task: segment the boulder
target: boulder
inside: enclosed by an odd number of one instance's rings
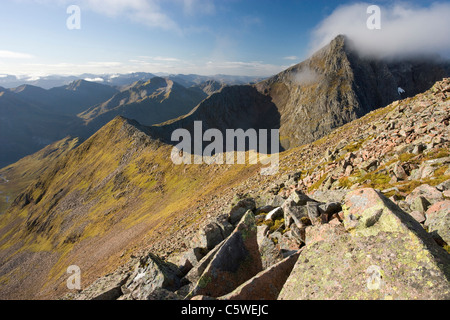
[[[257,226],[257,241],[263,269],[266,269],[275,264],[279,262],[283,258],[280,251],[271,239],[269,239],[266,235],[269,229],[267,225]]]
[[[422,212],[420,213],[425,213],[430,205],[432,205],[430,203],[425,197],[421,196],[418,196],[413,198],[409,201],[411,201],[410,206],[410,210],[415,211]]]
[[[399,161],[398,163],[396,163],[394,167],[393,172],[395,176],[398,180],[407,180],[408,178],[408,176],[405,170]]]
[[[130,276],[129,273],[121,272],[123,273],[114,273],[98,279],[87,288],[80,293],[75,297],[75,300],[115,300],[119,298],[122,294],[121,288],[127,281]]]
[[[296,206],[303,206],[307,204],[309,202],[314,200],[311,199],[305,194],[299,191],[295,190],[294,191],[288,198],[287,201],[292,201],[294,202]]]
[[[231,210],[229,214],[229,220],[233,225],[237,224],[246,213],[246,212],[250,210],[255,210],[256,206],[255,200],[251,198],[247,198],[247,199],[240,200]]]
[[[334,223],[330,224],[315,225],[306,227],[305,232],[305,244],[310,245],[316,242],[324,241],[330,239],[334,239],[346,233],[344,226],[340,223]]]
[[[319,210],[321,214],[325,214],[329,216],[331,216],[336,213],[339,213],[342,209],[341,203],[339,202],[330,202],[323,204],[319,205]]]
[[[307,207],[305,206],[297,206],[295,202],[291,200],[287,200],[284,204],[282,208],[284,213],[285,226],[288,227],[293,223],[294,223],[298,226],[296,227],[303,228],[306,224],[307,226],[309,220]]]
[[[442,183],[435,187],[440,191],[443,192],[443,191],[450,190],[450,180],[448,180]]]
[[[222,236],[223,240],[227,238],[234,230],[234,226],[228,221],[228,215],[224,214],[219,216],[215,219],[215,222],[219,227],[222,234]]]
[[[275,208],[277,207],[281,207],[286,200],[286,199],[281,196],[281,195],[277,195],[274,197],[273,198],[271,202],[271,206]]]
[[[417,197],[422,197],[427,200],[430,204],[435,204],[433,203],[439,202],[443,200],[443,196],[442,193],[436,188],[425,184],[418,187],[411,192],[411,194],[406,197],[405,201],[410,205],[412,204]]]
[[[444,200],[446,201],[439,202],[433,205],[428,209],[426,213],[426,217],[425,226],[428,227],[428,231],[432,234],[435,239],[440,240],[442,239],[445,243],[450,244],[450,200]]]
[[[256,209],[255,213],[255,217],[256,216],[269,213],[270,212],[275,209],[277,208],[270,205],[268,205],[266,206],[260,207]]]
[[[321,212],[320,214],[319,207],[319,203],[308,202],[306,208],[309,220],[310,220],[313,225],[320,224],[322,223]]]
[[[275,221],[276,219],[283,218],[284,214],[283,209],[281,207],[277,207],[279,208],[274,209],[267,214],[265,219],[266,221],[269,220]]]
[[[147,257],[142,259],[136,266],[134,272],[124,286],[122,286],[122,292],[125,294],[131,294],[132,298],[136,300],[148,300],[149,298],[155,290],[160,288],[174,291],[180,288],[182,275],[179,269],[174,265],[166,262],[153,254],[149,254]]]
[[[216,223],[212,222],[209,223],[197,233],[196,237],[193,240],[193,247],[198,248],[202,250],[204,254],[211,250],[222,241],[224,240],[222,228],[221,230],[220,226]]]
[[[286,232],[285,232],[280,239],[278,245],[284,257],[290,255],[294,252],[298,251],[300,248],[302,243],[294,233],[290,230]]]
[[[416,221],[420,223],[424,223],[426,219],[426,218],[424,213],[419,211],[412,211],[410,214]]]
[[[158,288],[148,295],[147,300],[156,301],[170,301],[183,300],[183,297],[177,294],[166,289],[160,288]]]
[[[203,257],[204,256],[201,249],[197,248],[191,248],[181,255],[178,265],[180,270],[183,274],[187,274],[194,266],[196,266]]]
[[[446,300],[450,298],[450,286],[448,280],[450,273],[450,257],[431,237],[418,222],[381,194],[372,189],[363,189],[349,193],[345,199],[344,214],[345,227],[351,232],[338,237],[334,237],[306,246],[278,297],[282,300],[295,300],[326,299],[334,300],[365,299],[417,299]]]
[[[252,212],[248,211],[242,219],[235,230],[223,243],[203,273],[188,297],[189,298],[199,295],[203,295],[211,297],[219,297],[227,294],[262,270],[262,263],[258,248],[257,237],[257,229],[254,216]]]
[[[221,243],[212,250],[200,260],[198,264],[193,267],[186,275],[184,278],[187,282],[196,283],[200,278],[204,271],[210,263],[219,249],[220,249],[224,242],[223,240]]]
[[[375,235],[380,232],[406,232],[407,228],[412,228],[420,234],[426,233],[422,226],[408,214],[402,210],[390,200],[380,193],[373,189],[361,189],[352,192],[347,195],[345,199],[344,210],[344,225],[347,231],[365,234],[371,234]]]
[[[319,202],[326,203],[332,202],[336,202],[341,203],[348,192],[348,190],[336,190],[318,191],[318,190],[308,195],[310,196],[310,197]]]
[[[276,300],[284,284],[300,255],[300,251],[297,251],[296,253],[286,258],[278,263],[263,271],[244,283],[227,295],[218,298],[218,300]]]

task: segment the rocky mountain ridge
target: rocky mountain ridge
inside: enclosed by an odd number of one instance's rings
[[[118,270],[99,279],[78,294],[69,294],[66,299],[168,299],[222,299],[227,300],[296,299],[448,299],[450,295],[449,215],[450,211],[450,169],[449,138],[450,78],[437,83],[427,92],[389,105],[343,127],[321,140],[284,154],[281,161],[282,169],[278,179],[254,176],[233,190],[237,195],[229,210],[225,204],[229,197],[220,202],[208,202],[209,212],[219,212],[190,228],[193,231],[180,230],[181,238],[174,234],[161,238]],[[182,237],[186,239],[185,251],[180,251]],[[179,247],[170,254],[171,243]]]
[[[414,96],[431,88],[435,82],[449,76],[450,68],[448,62],[424,58],[394,60],[390,61],[364,57],[354,50],[350,39],[342,35],[337,37],[329,44],[314,54],[308,59],[270,78],[252,85],[227,87],[212,95],[201,103],[187,115],[162,124],[155,130],[157,135],[164,138],[165,143],[170,143],[170,136],[174,128],[184,128],[192,131],[193,121],[202,121],[204,129],[215,128],[222,131],[235,128],[280,129],[282,149],[287,149],[316,141],[342,125],[357,119],[374,110],[386,106],[399,99]],[[400,95],[399,87],[406,92]]]

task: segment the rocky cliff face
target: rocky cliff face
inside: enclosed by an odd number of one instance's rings
[[[190,130],[194,121],[203,121],[204,128],[216,128],[220,130],[240,128],[271,129],[280,129],[282,147],[286,149],[312,142],[329,133],[334,129],[363,116],[372,111],[386,106],[394,101],[426,91],[436,82],[449,75],[449,64],[436,62],[429,59],[417,59],[385,61],[362,57],[352,49],[351,41],[344,36],[339,36],[307,60],[288,69],[273,77],[253,85],[227,87],[209,97],[192,111],[189,115],[158,127],[157,134],[169,142],[170,135],[174,128],[186,128]],[[406,91],[400,95],[399,87]]]
[[[430,60],[420,59],[405,61],[385,61],[361,57],[352,48],[351,41],[344,36],[337,36],[330,44],[319,51],[309,59],[271,78],[256,85],[259,91],[271,97],[278,109],[281,116],[280,130],[286,147],[293,147],[314,141],[328,133],[333,129],[358,118],[376,109],[386,106],[394,101],[426,91],[436,82],[448,75],[448,64],[435,63]],[[399,86],[405,90],[405,94],[401,96],[398,91]]]

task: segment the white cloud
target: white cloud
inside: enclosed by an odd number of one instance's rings
[[[156,61],[161,61],[172,62],[176,62],[180,61],[180,59],[169,57],[164,57],[159,56],[151,58]]]
[[[308,67],[304,67],[303,69],[299,71],[292,75],[292,81],[298,84],[298,85],[302,85],[306,86],[315,83],[319,80],[321,76],[316,72]]]
[[[17,52],[2,50],[0,50],[0,58],[5,59],[32,59],[33,57],[34,56],[26,53],[24,53]]]
[[[287,56],[282,59],[287,60],[294,61],[298,60],[300,59],[296,56]]]
[[[385,56],[438,53],[445,56],[450,56],[450,38],[448,34],[450,27],[450,3],[434,3],[425,8],[417,7],[406,3],[401,2],[391,5],[381,6],[381,30],[368,30],[367,21],[370,16],[366,11],[370,3],[358,3],[340,6],[329,16],[322,21],[313,32],[312,52],[326,45],[335,37],[340,34],[344,34],[354,41],[355,46],[361,53],[370,55]]]
[[[157,27],[162,29],[179,31],[179,27],[176,22],[163,12],[157,0],[82,0],[82,4],[95,12],[109,16],[125,16],[134,21],[151,27]]]
[[[86,78],[83,80],[90,82],[104,82],[104,79],[99,77],[95,78]]]

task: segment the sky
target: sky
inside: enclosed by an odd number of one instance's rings
[[[259,76],[270,76],[302,61],[339,34],[346,34],[355,40],[357,46],[363,53],[383,56],[434,52],[450,58],[450,18],[450,1],[382,1],[266,0],[4,0],[0,2],[0,77],[7,74],[16,75],[41,76],[53,74],[70,75],[79,75],[83,73],[106,74],[138,72],[198,74],[207,75],[221,74]],[[367,22],[375,12],[366,10],[373,4],[380,8],[380,28],[369,29]],[[78,6],[80,15],[70,9],[72,5]]]

